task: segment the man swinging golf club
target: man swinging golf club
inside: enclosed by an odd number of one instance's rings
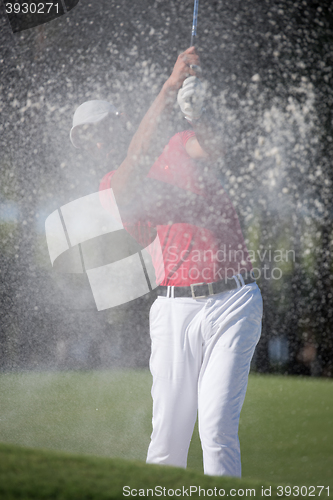
[[[214,136],[203,115],[204,87],[196,75],[200,62],[194,47],[190,47],[178,57],[172,72],[141,122],[131,141],[126,157],[117,169],[107,173],[100,184],[100,197],[104,207],[108,206],[108,188],[112,188],[126,230],[144,247],[148,247],[157,231],[164,258],[154,254],[154,245],[149,246],[159,286],[159,294],[150,311],[151,356],[150,367],[153,378],[153,429],[146,462],[186,467],[188,450],[195,422],[198,415],[205,473],[211,475],[241,476],[241,467],[238,434],[239,417],[245,396],[251,359],[261,332],[262,301],[260,292],[251,274],[251,264],[234,207],[212,171],[211,165],[219,154],[219,137]],[[174,135],[163,149],[157,151],[173,105],[176,99],[188,123],[187,130]],[[86,118],[75,125],[82,128],[89,123]]]

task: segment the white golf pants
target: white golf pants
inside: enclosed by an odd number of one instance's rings
[[[251,360],[261,333],[262,301],[260,289],[253,283],[234,290],[203,299],[158,297],[152,306],[150,313],[150,331],[152,343],[150,367],[153,378],[152,394],[153,400],[153,430],[147,456],[147,463],[164,464],[186,467],[188,450],[198,411],[199,431],[203,452],[204,474],[215,475],[241,476],[240,449],[238,435],[239,418],[245,396]]]

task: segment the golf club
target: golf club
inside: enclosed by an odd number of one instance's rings
[[[192,27],[191,40],[190,44],[191,48],[195,43],[195,39],[197,35],[197,24],[198,10],[199,0],[194,0],[193,20]]]

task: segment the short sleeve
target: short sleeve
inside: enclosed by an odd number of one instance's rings
[[[190,138],[195,137],[195,132],[192,130],[187,130],[180,133],[182,141],[183,147],[185,148],[187,142]]]

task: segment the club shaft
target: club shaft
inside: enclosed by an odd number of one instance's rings
[[[195,44],[195,40],[197,35],[197,24],[198,12],[199,0],[194,0],[193,20],[192,26],[191,41],[190,46],[192,46]]]

